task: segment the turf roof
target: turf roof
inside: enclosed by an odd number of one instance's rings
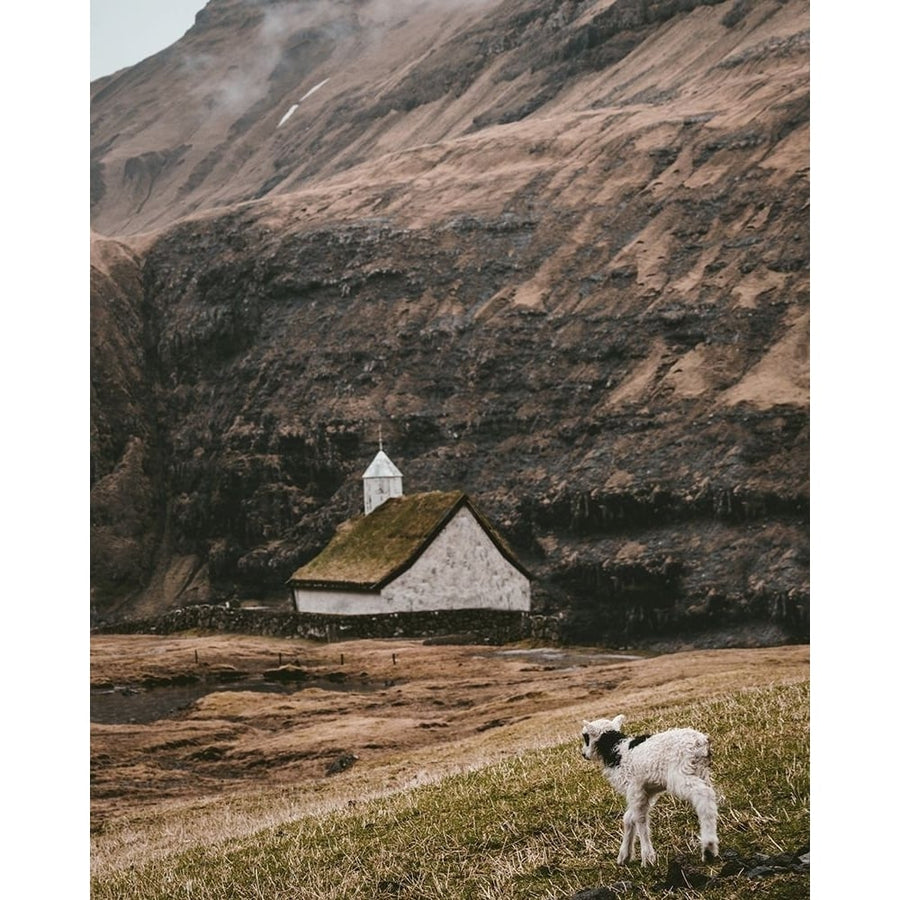
[[[312,588],[341,588],[361,590],[378,590],[412,564],[462,505],[468,506],[503,555],[520,570],[525,571],[499,536],[462,491],[441,492],[436,491],[391,498],[370,513],[343,524],[322,553],[296,571],[289,581],[293,585]]]

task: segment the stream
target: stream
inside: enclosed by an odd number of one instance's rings
[[[313,678],[301,682],[283,683],[267,680],[259,674],[228,683],[200,679],[188,684],[171,684],[155,686],[131,684],[90,688],[90,722],[105,724],[146,724],[160,719],[174,717],[191,706],[194,702],[210,693],[225,691],[250,691],[268,693],[289,694],[312,687],[333,691],[375,691],[385,688],[384,682],[349,678],[340,680]]]
[[[379,680],[370,680],[367,676],[343,677],[343,673],[333,673],[329,676],[285,683],[266,679],[263,675],[248,675],[226,682],[211,678],[199,678],[188,683],[156,685],[132,684],[92,686],[90,690],[90,721],[102,724],[146,724],[157,720],[176,716],[205,695],[220,691],[251,691],[269,693],[289,694],[312,687],[339,692],[351,691],[372,692],[403,682],[399,679],[386,683]],[[638,656],[562,648],[545,647],[530,649],[492,650],[490,655],[505,659],[515,658],[532,664],[534,668],[550,670],[604,664],[642,658]]]

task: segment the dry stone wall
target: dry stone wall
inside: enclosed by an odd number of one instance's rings
[[[376,615],[357,615],[339,616],[310,613],[279,612],[261,609],[243,609],[212,605],[197,605],[176,609],[150,620],[138,620],[100,627],[96,631],[102,633],[145,633],[168,634],[194,629],[329,641],[369,638],[422,638],[464,636],[467,641],[492,644],[509,643],[532,637],[535,631],[530,617],[523,612],[498,610],[450,610],[407,612]],[[549,632],[546,623],[538,632]]]
[[[236,608],[223,605],[193,605],[171,610],[155,618],[105,623],[94,628],[93,633],[171,634],[192,630],[333,641],[373,638],[407,638],[459,643],[500,644],[529,640],[543,644],[580,644],[667,652],[692,646],[705,647],[775,646],[788,643],[808,643],[808,613],[803,627],[780,616],[775,619],[761,611],[748,609],[726,621],[713,616],[675,617],[667,626],[657,622],[644,627],[632,620],[638,611],[631,607],[611,616],[602,632],[590,629],[576,611],[568,614],[479,609],[402,612],[365,615],[332,615],[315,613]]]

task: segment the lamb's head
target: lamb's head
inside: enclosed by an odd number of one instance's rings
[[[622,738],[621,727],[625,720],[625,715],[618,715],[612,719],[598,719],[591,722],[583,721],[581,753],[585,759],[604,762],[610,748]]]

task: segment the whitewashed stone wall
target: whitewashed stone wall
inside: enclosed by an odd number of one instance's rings
[[[379,593],[369,593],[346,591],[306,590],[294,587],[293,594],[295,609],[299,612],[318,613],[336,615],[354,615],[377,614],[393,610],[387,610]]]
[[[381,594],[331,591],[294,590],[295,607],[301,612],[353,615],[477,608],[517,611],[530,611],[530,581],[502,555],[466,507],[462,507],[411,568],[383,588]]]
[[[412,567],[385,587],[382,592],[387,607],[393,611],[410,611],[479,608],[526,611],[530,608],[530,585],[527,577],[505,559],[466,507],[462,507]]]

